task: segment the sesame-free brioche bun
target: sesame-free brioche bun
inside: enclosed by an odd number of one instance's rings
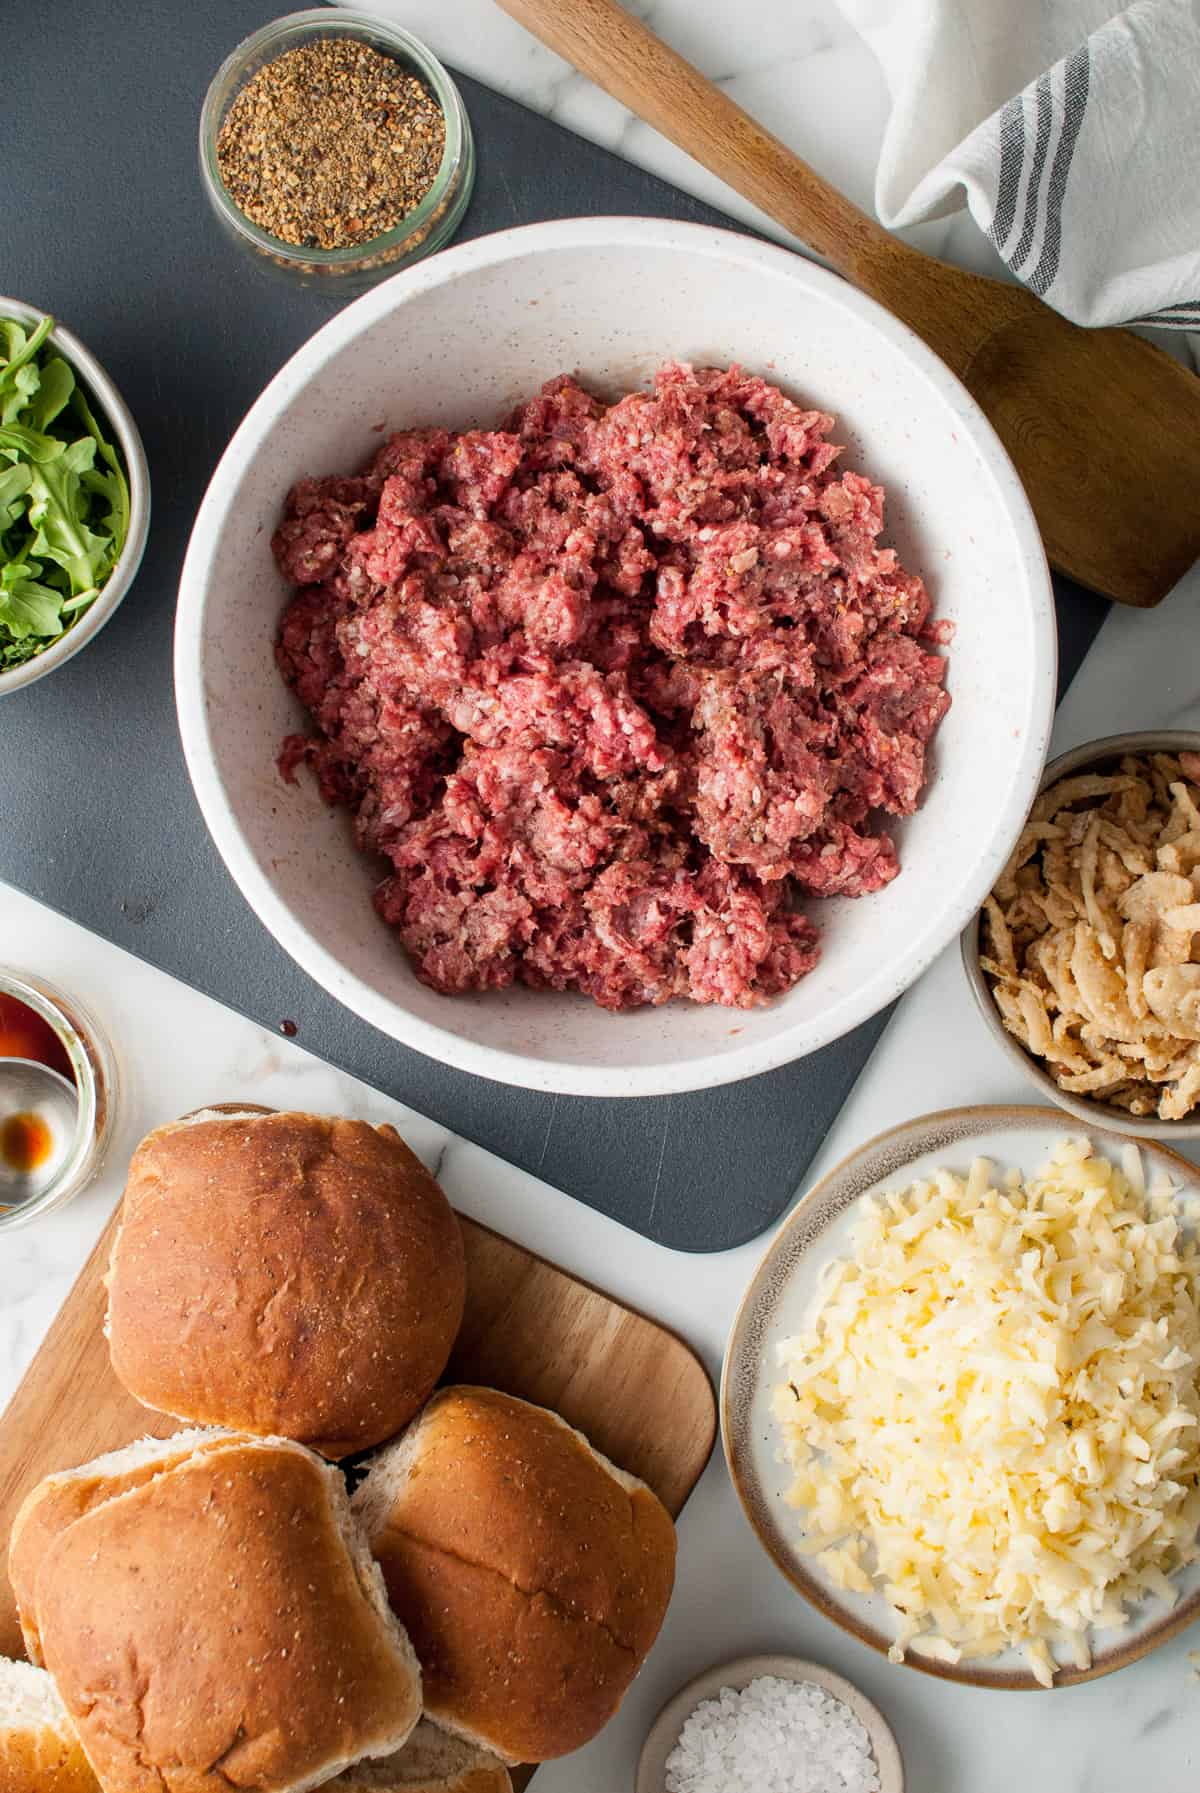
[[[543,1761],[580,1748],[612,1717],[658,1633],[673,1589],[675,1529],[664,1507],[646,1485],[615,1467],[556,1414],[487,1388],[454,1386],[438,1392],[403,1437],[375,1454],[353,1501],[385,1578],[393,1608],[410,1635],[422,1664],[426,1712],[433,1720],[512,1763]]]
[[[295,1113],[225,1114],[208,1111],[151,1132],[133,1156],[109,1269],[108,1331],[114,1372],[136,1400],[184,1421],[297,1439],[331,1459],[390,1439],[418,1411],[442,1372],[462,1321],[466,1263],[458,1220],[438,1185],[391,1126]]]
[[[26,1648],[32,1664],[43,1663],[35,1606],[36,1574],[42,1558],[55,1536],[94,1506],[145,1483],[170,1468],[207,1449],[228,1443],[228,1433],[212,1429],[182,1431],[165,1440],[150,1437],[79,1466],[45,1476],[24,1499],[13,1521],[9,1539],[8,1572]]]
[[[423,1718],[404,1747],[392,1756],[362,1762],[344,1772],[331,1786],[330,1793],[512,1793],[512,1782],[504,1765],[493,1756]]]
[[[34,1599],[42,1653],[104,1793],[258,1793],[305,1793],[366,1757],[391,1755],[405,1744],[421,1716],[421,1677],[409,1639],[388,1609],[385,1588],[352,1515],[340,1473],[296,1442],[231,1436],[175,1462],[139,1485],[98,1501],[49,1540],[37,1569]]]
[[[0,1793],[99,1793],[96,1781],[50,1675],[38,1666],[0,1658]]]

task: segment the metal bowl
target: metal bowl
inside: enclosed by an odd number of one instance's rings
[[[963,966],[979,1011],[998,1045],[1041,1094],[1085,1123],[1111,1128],[1131,1136],[1179,1141],[1200,1138],[1200,1110],[1183,1120],[1164,1120],[1155,1116],[1137,1117],[1103,1099],[1064,1092],[1049,1073],[1006,1028],[991,993],[990,983],[980,964],[980,935],[982,912],[977,912],[960,936]],[[1125,754],[1200,752],[1200,732],[1185,730],[1126,732],[1085,743],[1048,763],[1039,788],[1039,794],[1064,777],[1086,770],[1096,770]]]
[[[111,428],[124,463],[130,490],[129,528],[123,550],[98,596],[68,629],[33,658],[0,675],[0,696],[28,687],[62,666],[91,641],[112,617],[134,580],[145,548],[150,518],[150,486],[148,465],[140,433],[114,382],[84,344],[61,324],[56,324],[47,341],[59,351],[94,399],[97,412]],[[47,313],[19,300],[0,296],[0,316],[36,326]]]

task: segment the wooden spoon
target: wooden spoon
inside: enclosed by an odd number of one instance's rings
[[[847,200],[689,64],[612,0],[498,0],[502,8],[567,60],[725,181],[910,326],[961,379],[995,427],[1024,481],[1053,566],[1101,593],[1137,607],[1156,604],[1200,555],[1200,381],[1161,350],[1123,329],[1084,330],[1061,317],[1025,288],[970,274],[906,246]]]

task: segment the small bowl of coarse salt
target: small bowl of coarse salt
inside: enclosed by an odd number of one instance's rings
[[[646,1739],[639,1765],[636,1793],[904,1793],[903,1765],[894,1736],[879,1710],[846,1679],[816,1664],[788,1656],[766,1655],[743,1658],[709,1670],[685,1686],[663,1709]]]

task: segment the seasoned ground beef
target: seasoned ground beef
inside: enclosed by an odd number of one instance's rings
[[[301,480],[272,544],[281,571],[298,589],[284,614],[276,652],[280,671],[311,714],[314,734],[288,738],[279,760],[286,778],[307,760],[326,798],[353,810],[360,844],[391,864],[375,898],[428,984],[447,994],[525,984],[582,991],[613,1010],[680,997],[750,1008],[793,986],[818,960],[818,936],[802,897],[872,893],[898,873],[897,853],[879,818],[913,811],[924,783],[926,746],[949,704],[925,587],[878,544],[884,493],[859,474],[838,469],[830,416],[801,408],[768,382],[740,371],[666,365],[645,391],[606,407],[564,375],[496,430],[411,430],[392,435],[361,476]]]

